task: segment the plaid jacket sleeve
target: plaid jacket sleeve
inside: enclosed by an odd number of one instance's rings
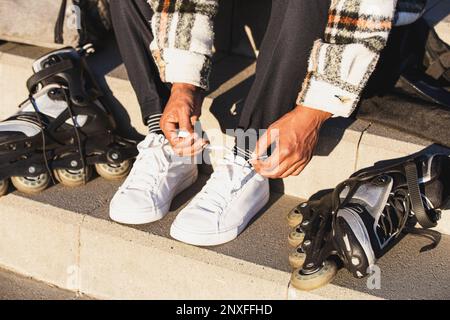
[[[161,79],[165,82],[175,83],[176,82],[193,84],[204,89],[208,89],[208,80],[211,68],[211,59],[214,36],[213,25],[213,19],[218,9],[218,0],[148,0],[154,14],[151,23],[154,39],[149,46],[160,73]]]
[[[326,111],[338,116],[349,117],[358,104],[361,94],[375,68],[382,50],[385,46],[395,18],[397,0],[332,0],[327,27],[325,33],[324,41],[318,39],[314,44],[309,62],[308,71],[296,104]]]

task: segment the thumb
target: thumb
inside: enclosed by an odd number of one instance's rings
[[[195,127],[198,121],[199,121],[199,117],[195,115],[194,115],[190,117],[190,121],[193,128],[195,129]]]
[[[192,134],[194,130],[192,125],[191,120],[189,115],[181,112],[179,115],[179,127],[180,131],[184,131],[190,133],[188,134]]]
[[[252,155],[253,160],[257,160],[266,154],[266,153],[268,149],[277,139],[278,133],[277,135],[277,130],[273,130],[269,129],[258,139],[255,150]]]

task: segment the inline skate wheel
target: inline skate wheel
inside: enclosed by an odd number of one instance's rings
[[[8,180],[4,179],[6,180],[0,180],[0,197],[5,195],[6,194],[8,190],[9,184]]]
[[[293,273],[291,279],[291,284],[297,289],[305,291],[309,291],[317,289],[329,283],[333,280],[336,275],[337,271],[337,265],[332,260],[326,260],[322,266],[315,271],[310,273],[306,272],[302,269],[296,269]]]
[[[97,164],[95,165],[97,173],[102,177],[107,180],[115,181],[116,180],[120,180],[126,177],[128,174],[131,168],[131,160],[127,160],[117,165],[113,164],[103,163]]]
[[[303,215],[301,213],[298,206],[297,208],[292,209],[287,216],[287,219],[289,226],[293,228],[301,224],[303,219]],[[301,206],[305,204],[300,205]]]
[[[73,170],[69,169],[58,169],[54,170],[54,174],[56,179],[63,185],[69,187],[78,187],[84,185],[90,178],[92,174],[92,169],[89,165],[84,169]]]
[[[297,227],[289,234],[288,239],[289,245],[295,248],[299,247],[302,243],[304,239],[305,235],[300,228],[301,227]]]
[[[28,194],[36,194],[46,189],[50,182],[50,178],[49,174],[45,173],[35,177],[21,177],[19,176],[11,177],[11,181],[15,188],[19,191]]]
[[[306,259],[306,255],[302,249],[301,246],[299,247],[289,255],[289,262],[290,266],[294,269],[298,269],[303,267],[304,262]]]

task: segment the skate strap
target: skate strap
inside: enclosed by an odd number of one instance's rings
[[[63,0],[61,4],[61,5],[58,16],[55,26],[54,33],[54,42],[58,44],[63,44],[64,42],[64,38],[63,38],[65,14],[67,6],[67,0]]]
[[[63,60],[40,71],[31,76],[27,81],[27,87],[30,93],[34,92],[34,89],[35,91],[37,85],[41,83],[43,81],[55,75],[56,74],[72,69],[74,66],[72,61],[70,60]]]
[[[436,80],[439,80],[449,69],[450,71],[450,52],[446,52],[440,56],[434,61],[432,62],[426,71],[426,74],[430,76]]]
[[[416,164],[414,161],[408,161],[405,165],[405,170],[407,182],[411,203],[412,209],[419,223],[422,227],[426,229],[434,227],[437,225],[437,222],[431,220],[424,207],[421,194],[418,181],[419,181]]]
[[[441,241],[442,237],[442,236],[438,231],[426,229],[419,229],[412,227],[406,227],[405,230],[407,233],[424,238],[431,240],[431,244],[425,246],[420,249],[420,252],[425,252],[433,249],[437,247]]]

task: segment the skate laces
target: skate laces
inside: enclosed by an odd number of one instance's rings
[[[435,248],[439,243],[441,239],[441,234],[435,230],[418,228],[412,225],[407,225],[408,219],[412,214],[412,206],[410,196],[408,190],[401,188],[392,193],[390,197],[383,213],[382,219],[380,219],[380,227],[385,233],[391,237],[398,237],[403,230],[413,235],[423,237],[429,239],[432,243],[420,249],[420,252],[424,252]],[[429,203],[427,203],[428,206],[433,206]],[[426,201],[428,199],[422,199]]]
[[[376,226],[376,233],[383,238],[383,242],[387,244],[391,239],[399,236],[401,232],[405,227],[411,212],[411,205],[408,190],[402,187],[398,187],[391,190],[387,198],[384,207],[381,211],[380,217]],[[368,183],[369,181],[379,179],[371,176],[353,180],[346,186],[350,188],[345,200],[339,203],[339,208],[345,207],[363,183]]]
[[[409,217],[411,210],[411,205],[409,197],[408,191],[404,189],[398,189],[391,192],[386,205],[381,214],[378,226],[383,232],[387,237],[397,237],[405,227]]]
[[[403,230],[411,231],[407,225],[408,219],[412,214],[412,208],[410,196],[407,186],[399,186],[391,190],[376,226],[376,230],[374,230],[378,236],[382,238],[385,245],[389,243],[393,239],[399,237]],[[341,188],[343,186],[350,188],[346,197],[342,202],[336,195],[334,197],[338,204],[333,206],[338,209],[345,207],[349,202],[362,183],[366,183],[375,178],[374,175],[357,179],[349,179],[349,184],[341,184]],[[337,189],[341,191],[344,189]]]
[[[151,134],[138,146],[139,154],[133,167],[127,179],[120,189],[121,191],[130,190],[139,190],[149,192],[153,192],[159,180],[159,177],[168,170],[170,159],[170,154],[167,147],[165,138],[161,135]]]
[[[212,213],[217,213],[221,214],[231,201],[242,188],[248,180],[254,173],[254,171],[243,158],[232,155],[226,155],[217,166],[207,183],[196,197],[200,201],[196,201],[196,206],[200,207],[204,210],[208,211]],[[231,152],[231,150],[226,150]]]

